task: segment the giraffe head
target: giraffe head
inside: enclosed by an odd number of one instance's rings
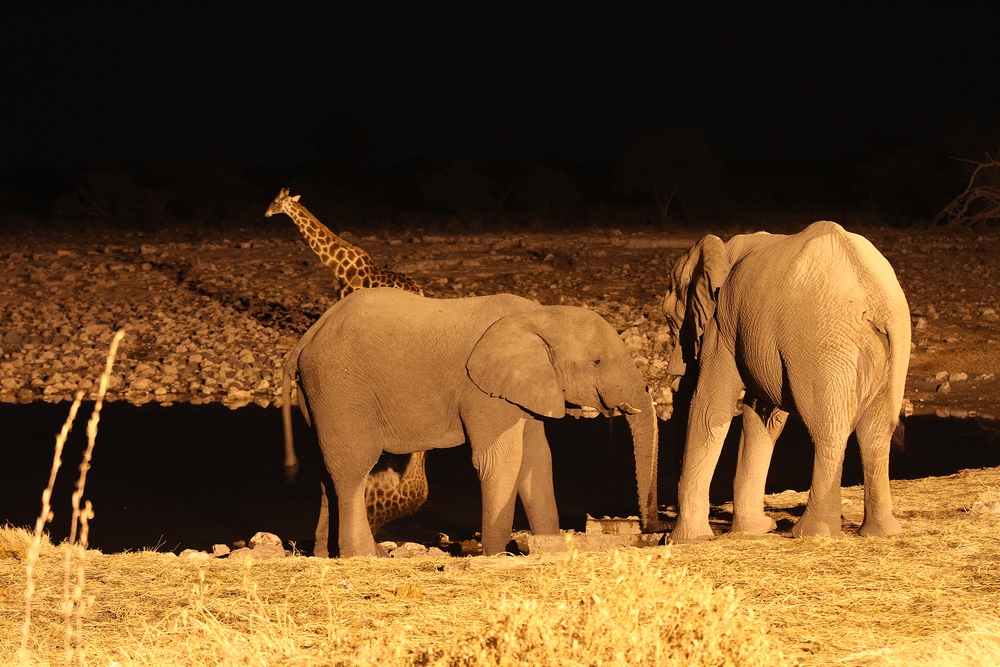
[[[270,217],[278,213],[286,213],[286,208],[290,203],[299,201],[301,195],[289,196],[289,188],[282,188],[277,196],[265,212],[265,217]]]

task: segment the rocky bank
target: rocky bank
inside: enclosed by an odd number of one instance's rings
[[[263,406],[279,404],[281,360],[309,325],[337,300],[337,284],[290,224],[261,230],[235,230],[226,236],[171,230],[154,233],[37,232],[8,235],[0,244],[0,402],[69,401],[78,389],[93,397],[113,331],[126,329],[107,398],[134,403],[221,402],[234,408],[253,403]],[[670,343],[660,308],[672,262],[703,233],[651,233],[602,230],[589,232],[453,235],[433,235],[420,232],[345,237],[368,250],[377,261],[414,277],[429,296],[442,298],[511,292],[549,304],[579,305],[596,310],[617,328],[645,376],[664,415],[669,410],[670,392],[663,384]],[[859,231],[872,239],[894,265],[913,312],[914,336],[907,396],[916,412],[991,417],[1000,413],[1000,290],[1000,239],[964,230],[907,231],[871,229]]]

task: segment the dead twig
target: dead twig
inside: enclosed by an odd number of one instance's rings
[[[984,227],[991,222],[1000,222],[1000,159],[987,153],[984,162],[955,158],[960,161],[976,165],[971,175],[966,189],[951,202],[935,217],[933,224],[945,224],[951,226],[965,226],[970,227],[978,225]]]

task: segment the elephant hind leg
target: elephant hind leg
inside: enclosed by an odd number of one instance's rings
[[[799,401],[800,411],[814,444],[814,464],[806,511],[792,529],[793,537],[824,535],[838,535],[841,531],[841,486],[843,465],[848,438],[852,429],[851,422],[856,411],[856,399],[848,392],[832,392],[817,392],[814,396],[817,400],[809,406],[817,410],[803,410]]]
[[[860,529],[861,536],[892,536],[902,532],[902,527],[892,513],[892,504],[889,486],[889,455],[893,430],[893,425],[883,401],[876,401],[861,414],[856,431],[861,454],[864,477],[864,520]]]
[[[744,403],[742,414],[742,429],[734,487],[734,517],[731,531],[735,533],[765,534],[777,528],[775,521],[763,512],[763,502],[767,474],[775,443],[786,422],[788,413],[758,401]]]

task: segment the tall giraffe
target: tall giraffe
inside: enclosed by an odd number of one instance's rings
[[[283,188],[264,214],[268,218],[277,213],[284,213],[293,220],[313,250],[324,264],[331,269],[341,285],[340,299],[359,288],[378,287],[390,287],[402,289],[423,295],[423,291],[410,276],[392,271],[376,264],[367,252],[339,237],[312,215],[299,201],[300,195],[290,196],[288,188]]]
[[[323,263],[332,270],[341,285],[339,295],[341,299],[357,289],[375,287],[389,287],[402,289],[423,295],[423,291],[410,276],[392,271],[375,263],[367,252],[339,237],[310,213],[299,201],[300,195],[290,196],[288,188],[283,188],[265,212],[265,217],[270,217],[277,213],[284,213],[290,217]],[[425,469],[425,452],[412,454],[402,475],[390,468],[369,475],[366,484],[366,505],[369,522],[374,535],[383,524],[416,512],[426,500],[429,491]],[[282,390],[283,400],[282,409],[285,446],[285,463],[286,475],[292,481],[297,473],[298,463],[294,450],[291,414],[290,383],[293,379],[283,374]],[[321,512],[316,531],[315,556],[328,556],[327,542],[329,529],[328,502],[325,484],[321,483]]]

